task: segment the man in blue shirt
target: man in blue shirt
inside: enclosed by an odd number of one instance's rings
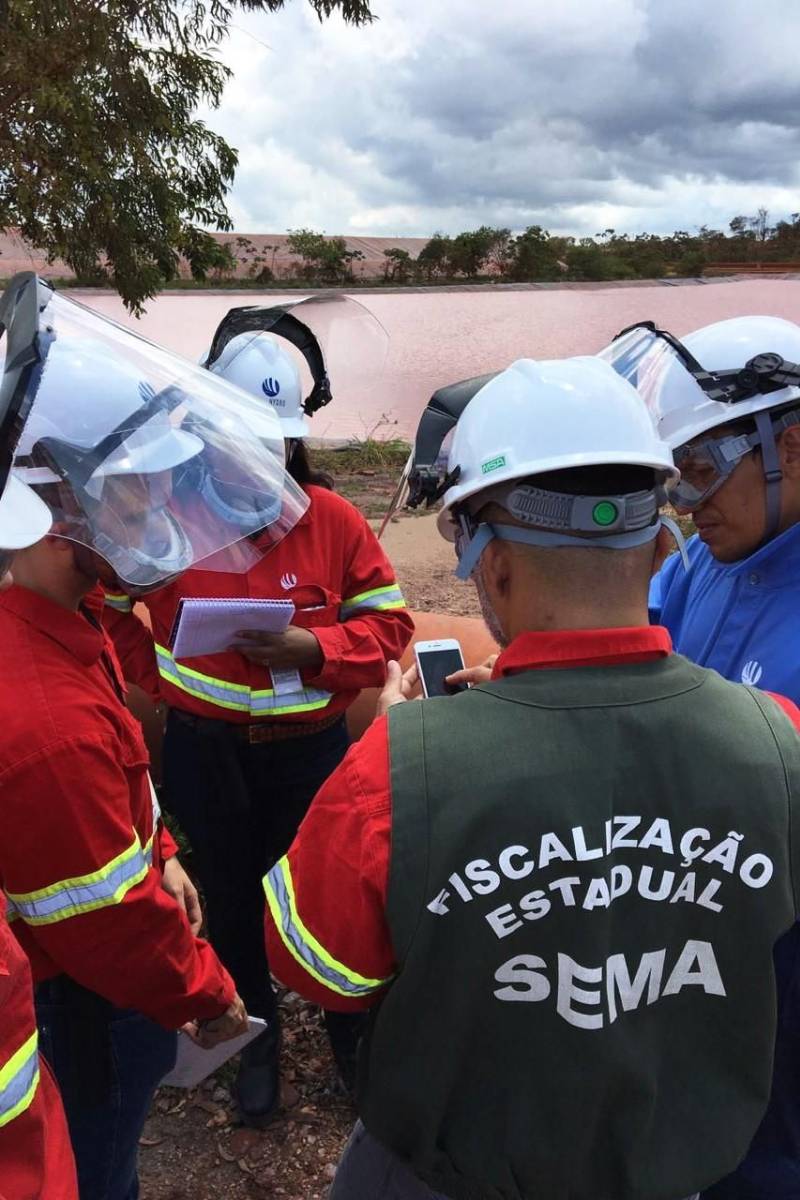
[[[622,334],[606,354],[637,386],[658,424],[660,435],[671,445],[683,478],[670,496],[679,515],[692,515],[697,531],[688,544],[686,570],[678,554],[669,559],[651,584],[651,621],[667,626],[679,653],[729,679],[800,700],[800,327],[776,317],[730,319],[701,329],[680,342],[647,325]],[[775,1200],[800,1196],[800,930],[797,926],[776,943],[775,955],[779,992],[779,1018],[771,1102],[747,1156],[736,1172],[704,1193],[704,1200]]]

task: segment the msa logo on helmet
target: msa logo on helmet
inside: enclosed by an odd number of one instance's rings
[[[272,377],[266,377],[262,383],[262,389],[267,397],[272,401],[275,406],[285,406],[285,400],[278,399],[280,392],[280,384],[278,380]]]
[[[761,679],[763,674],[763,667],[757,660],[751,660],[746,663],[741,674],[741,680],[743,684],[753,687],[757,686]]]
[[[506,466],[506,459],[504,455],[500,455],[483,463],[481,469],[482,474],[487,474]]]

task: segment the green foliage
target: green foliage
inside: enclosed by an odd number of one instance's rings
[[[487,263],[491,251],[496,242],[499,231],[483,226],[476,230],[462,233],[452,240],[448,259],[452,275],[458,274],[470,279],[476,278]]]
[[[566,257],[570,278],[578,280],[602,280],[629,279],[637,277],[632,265],[617,255],[593,243],[589,245],[572,246],[567,252]]]
[[[679,259],[675,266],[676,274],[682,277],[697,277],[701,276],[708,260],[702,248],[698,248],[689,250]]]
[[[327,283],[347,283],[353,276],[352,264],[365,258],[360,250],[349,250],[346,241],[343,237],[328,237],[309,229],[304,228],[297,230],[290,230],[287,240],[288,249],[302,259],[302,276],[310,282]]]
[[[418,255],[417,262],[420,273],[431,283],[436,277],[446,275],[452,246],[452,241],[449,237],[436,232]]]
[[[401,248],[390,248],[383,251],[386,262],[384,270],[384,281],[405,284],[409,278],[413,261],[409,252]]]
[[[218,57],[235,9],[278,11],[286,0],[106,0],[4,0],[0,7],[0,228],[18,227],[26,239],[53,259],[61,258],[84,280],[106,272],[131,310],[140,311],[143,301],[177,276],[180,257],[186,259],[196,280],[222,269],[216,241],[204,228],[230,229],[225,200],[237,163],[237,152],[194,115],[201,105],[217,107],[230,73]],[[336,11],[356,25],[373,19],[366,0],[309,0],[321,20]]]
[[[557,278],[559,271],[557,249],[549,234],[538,225],[532,225],[513,241],[507,274],[515,281],[531,281]]]
[[[608,228],[589,238],[554,237],[537,224],[513,238],[507,229],[495,229],[485,226],[450,237],[436,232],[416,259],[417,278],[429,282],[458,279],[497,278],[523,282],[563,278],[582,281],[654,279],[666,276],[697,276],[716,264],[736,264],[784,262],[800,258],[800,213],[793,213],[790,220],[770,224],[767,210],[760,207],[754,216],[738,215],[731,220],[728,234],[702,225],[694,235],[682,229],[666,235],[647,234],[626,235]]]

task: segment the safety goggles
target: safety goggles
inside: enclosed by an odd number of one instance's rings
[[[669,488],[669,497],[672,505],[694,511],[709,500],[726,482],[743,459],[762,444],[762,436],[756,429],[749,433],[699,439],[678,447],[673,453],[675,464],[680,472],[680,479]],[[791,426],[800,423],[800,411],[794,411],[783,414],[770,423],[775,437]]]

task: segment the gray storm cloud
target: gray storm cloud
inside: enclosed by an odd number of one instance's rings
[[[557,232],[593,233],[609,224],[620,230],[665,230],[726,223],[730,216],[764,203],[779,217],[796,208],[800,138],[800,78],[792,50],[800,35],[800,8],[780,0],[705,0],[608,0],[601,6],[585,0],[506,0],[492,7],[469,0],[374,0],[379,22],[365,31],[346,28],[338,19],[321,26],[299,0],[278,16],[240,17],[224,56],[236,74],[212,123],[240,150],[241,161],[230,204],[238,228],[267,231],[308,224],[330,232],[400,235],[460,230],[484,222],[520,227],[536,221]]]

